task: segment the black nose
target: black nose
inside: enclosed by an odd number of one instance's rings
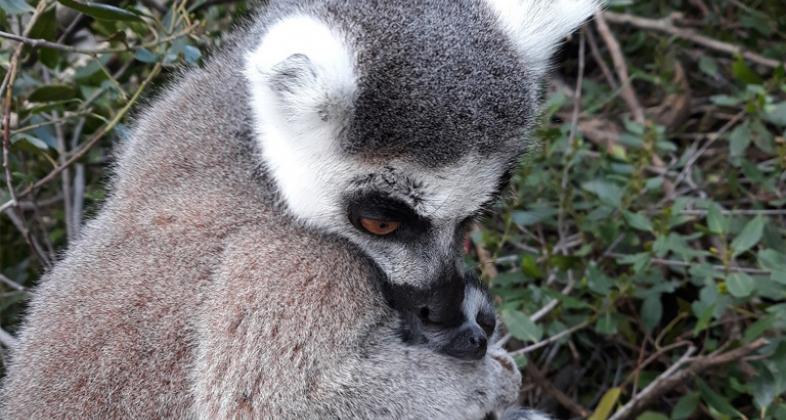
[[[460,359],[469,360],[478,360],[483,358],[486,353],[488,342],[487,336],[482,329],[475,325],[462,327],[456,335],[444,349],[447,354]]]
[[[486,339],[485,334],[481,336],[470,336],[469,339],[470,346],[475,347],[480,349],[481,348],[485,350],[485,349],[487,345],[487,337]]]

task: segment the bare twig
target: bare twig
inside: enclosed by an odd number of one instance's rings
[[[15,348],[18,344],[18,340],[12,335],[0,327],[0,344],[1,344],[8,348]]]
[[[607,12],[597,12],[595,15],[596,28],[607,46],[620,82],[621,94],[633,116],[634,120],[639,124],[643,124],[645,120],[645,115],[642,107],[636,95],[630,80],[628,69],[625,59],[618,41],[611,31],[605,19]]]
[[[31,249],[44,266],[48,266],[48,260],[40,247],[36,243],[27,227],[22,213],[17,214],[14,207],[18,206],[18,197],[15,192],[10,165],[10,142],[11,106],[13,102],[13,87],[16,79],[19,61],[24,46],[20,43],[13,53],[2,85],[5,90],[3,109],[3,137],[2,142],[4,175],[10,198],[10,206],[2,205],[3,211],[11,216],[15,216],[19,220],[15,224]],[[27,36],[47,6],[47,0],[40,0],[28,22],[23,32],[23,36]]]
[[[36,48],[48,48],[66,52],[81,54],[92,55],[127,52],[139,48],[151,48],[187,35],[193,31],[194,26],[189,26],[183,30],[171,35],[164,37],[152,42],[144,43],[140,45],[109,48],[82,48],[58,43],[41,39],[35,39],[6,32],[0,31],[0,38],[3,38],[18,42],[22,45],[27,45]]]
[[[776,209],[754,210],[756,209],[732,209],[730,210],[720,210],[720,213],[726,215],[750,215],[759,216],[757,215],[766,216],[786,216],[786,210]],[[708,210],[702,210],[697,209],[693,210],[681,210],[679,214],[695,216],[705,216],[708,214]]]
[[[739,267],[725,267],[721,265],[713,265],[713,269],[721,271],[737,272],[758,275],[768,275],[772,273],[767,270]],[[675,260],[671,260],[656,258],[651,258],[650,262],[655,264],[673,267],[690,267],[694,264],[692,263]],[[609,253],[608,256],[615,258],[621,258],[627,255],[616,253]]]
[[[595,36],[592,30],[588,26],[582,29],[585,31],[592,56],[602,72],[612,90],[617,90],[619,86],[612,72],[603,58]]]
[[[697,150],[687,161],[683,169],[674,182],[675,185],[679,185],[685,178],[689,176],[693,166],[698,159],[705,153],[713,143],[732,128],[746,115],[746,111],[742,111],[734,116],[733,118],[728,121],[716,132],[708,136],[708,138],[704,145]]]
[[[11,175],[9,158],[10,142],[11,106],[13,99],[13,87],[17,73],[19,59],[23,49],[23,45],[18,45],[14,51],[10,60],[8,69],[3,82],[4,93],[3,116],[3,164],[7,187],[13,203],[17,203]],[[40,0],[23,33],[23,36],[27,36],[33,28],[33,26],[45,9],[47,4],[46,0]]]
[[[771,68],[777,68],[784,64],[784,62],[768,58],[756,53],[747,50],[740,46],[720,41],[698,33],[694,30],[681,28],[674,26],[670,17],[659,19],[650,19],[623,13],[607,12],[603,12],[608,21],[619,24],[629,24],[638,28],[663,32],[694,43],[710,49],[725,53],[734,56],[739,55],[755,63]]]
[[[25,196],[35,190],[50,182],[54,179],[66,168],[78,160],[83,156],[100,140],[118,124],[130,109],[137,101],[142,93],[159,73],[162,67],[158,62],[153,68],[148,76],[140,85],[128,102],[116,113],[112,119],[99,130],[86,142],[73,152],[65,162],[54,169],[48,174],[26,189],[17,195],[17,197]],[[4,209],[7,203],[0,207]]]
[[[515,351],[511,352],[511,355],[515,356],[524,355],[531,352],[553,343],[586,327],[590,324],[590,321],[586,321],[559,333],[531,345]]]
[[[21,234],[35,256],[40,261],[44,268],[49,268],[51,265],[50,259],[48,258],[46,250],[42,247],[38,240],[32,235],[24,219],[20,216],[22,212],[17,212],[16,209],[11,206],[2,211],[11,221],[12,223]]]
[[[485,248],[479,243],[474,243],[475,250],[480,264],[481,274],[487,279],[491,281],[498,276],[498,271],[495,265],[494,259],[489,251]],[[474,230],[479,232],[479,227],[475,226]]]
[[[26,288],[18,283],[12,280],[1,273],[0,274],[0,283],[6,284],[8,286],[18,291],[26,291]]]
[[[537,383],[539,387],[556,399],[559,403],[575,414],[583,418],[589,417],[591,413],[585,408],[565,394],[553,385],[537,367],[530,361],[525,368],[527,375]]]
[[[530,320],[533,322],[537,322],[548,314],[557,307],[559,303],[559,299],[551,299],[541,308],[530,316]],[[559,292],[563,295],[567,295],[570,294],[575,283],[572,272],[568,272],[568,284]],[[499,346],[504,346],[513,337],[509,332],[499,340],[497,342]],[[557,277],[552,272],[549,279]]]
[[[638,394],[622,407],[616,411],[610,420],[618,420],[626,418],[638,409],[639,406],[646,406],[647,403],[664,392],[664,384],[668,383],[672,383],[671,380],[683,365],[689,362],[691,357],[697,349],[691,345],[685,353],[685,354],[654,380]]]
[[[723,365],[740,360],[769,343],[766,339],[761,338],[746,345],[724,353],[717,352],[704,356],[690,357],[696,350],[692,345],[682,357],[659,376],[638,394],[614,413],[610,420],[620,420],[632,418],[663,394],[673,389],[677,385],[686,381],[692,376],[712,367]],[[680,369],[686,364],[686,368]]]

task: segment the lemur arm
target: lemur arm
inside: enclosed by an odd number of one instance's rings
[[[520,375],[511,358],[498,349],[491,349],[488,356],[479,361],[462,361],[422,348],[405,344],[396,332],[398,314],[390,309],[369,277],[368,268],[342,246],[319,244],[321,251],[317,256],[303,252],[297,245],[258,240],[257,232],[242,232],[228,248],[209,291],[205,295],[203,312],[197,321],[196,358],[192,369],[194,413],[197,418],[453,418],[481,419],[485,413],[507,406],[517,396]],[[302,244],[307,251],[315,244],[304,239]],[[275,258],[275,266],[259,264]]]

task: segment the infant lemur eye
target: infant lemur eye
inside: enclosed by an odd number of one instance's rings
[[[380,236],[386,236],[395,232],[400,226],[401,222],[393,220],[383,220],[368,218],[360,218],[360,224],[363,229],[372,234]]]
[[[481,328],[488,334],[490,335],[493,333],[496,326],[496,321],[495,317],[491,316],[484,316],[480,314],[476,317],[476,321]]]
[[[420,316],[422,320],[427,321],[430,313],[428,307],[422,307],[420,310]]]

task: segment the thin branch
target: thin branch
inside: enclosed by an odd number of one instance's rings
[[[1,273],[0,274],[0,283],[6,284],[8,286],[18,291],[26,291],[27,289],[23,286],[7,277]]]
[[[559,305],[559,299],[552,299],[529,317],[533,323],[538,321],[547,315]],[[570,271],[568,274],[568,284],[559,293],[563,295],[571,294],[575,281]],[[504,346],[513,336],[509,333],[497,341],[498,346]],[[552,272],[550,279],[557,276]],[[550,281],[546,282],[550,284]]]
[[[694,30],[681,28],[674,26],[670,17],[659,19],[649,19],[623,13],[615,13],[606,11],[604,14],[608,21],[619,24],[629,24],[641,29],[652,30],[666,33],[679,38],[689,41],[707,48],[728,54],[734,56],[741,56],[755,63],[771,68],[778,68],[786,62],[771,59],[750,51],[740,46],[720,41],[698,33]]]
[[[0,343],[6,347],[11,349],[15,348],[18,344],[18,340],[12,335],[0,327]]]
[[[596,28],[607,46],[620,82],[621,95],[626,103],[632,114],[635,121],[642,125],[645,121],[645,114],[633,88],[629,75],[628,68],[625,59],[618,41],[610,29],[605,19],[607,12],[597,12],[595,15]]]
[[[145,43],[140,45],[109,48],[82,48],[49,41],[42,39],[36,39],[5,32],[0,30],[0,37],[21,43],[20,45],[27,45],[34,48],[48,48],[66,52],[81,54],[92,55],[127,52],[140,48],[151,48],[187,35],[193,30],[194,26],[190,26],[174,34],[164,37],[152,42]]]
[[[565,330],[546,339],[531,345],[515,351],[509,353],[514,356],[518,356],[527,354],[548,345],[553,343],[586,327],[590,324],[590,321],[585,321],[575,326]]]
[[[17,197],[22,197],[27,195],[51,181],[56,177],[66,168],[81,158],[100,140],[118,124],[139,98],[142,93],[159,73],[162,67],[161,63],[157,63],[153,68],[147,78],[143,81],[130,99],[114,116],[110,122],[105,125],[92,136],[92,138],[75,150],[64,163],[55,168],[51,172],[17,195]],[[4,209],[7,203],[0,207]]]
[[[713,265],[712,268],[719,271],[725,272],[725,271],[751,274],[758,275],[768,275],[772,274],[770,270],[765,270],[752,268],[738,267],[725,267],[721,265]],[[655,264],[673,267],[690,267],[694,265],[694,263],[656,258],[651,258],[650,262]],[[609,253],[608,257],[619,258],[625,257],[628,255],[616,253]]]
[[[643,406],[652,399],[661,394],[665,383],[670,383],[670,379],[674,377],[675,373],[684,365],[689,362],[691,357],[696,350],[695,346],[690,346],[680,359],[671,366],[654,380],[638,394],[622,407],[616,411],[609,420],[619,420],[627,417],[637,410],[638,406]]]
[[[748,215],[759,216],[757,215],[766,216],[786,216],[786,210],[776,209],[755,210],[753,209],[732,209],[730,210],[721,210],[720,213],[726,215]],[[694,216],[705,216],[708,214],[708,210],[702,210],[696,209],[694,210],[684,210],[680,211],[680,214]]]
[[[560,404],[568,409],[575,414],[583,418],[589,417],[591,413],[585,408],[565,394],[553,385],[537,367],[530,361],[525,368],[527,374],[541,388],[557,400]]]
[[[18,65],[24,45],[20,44],[16,48],[12,55],[7,72],[2,85],[5,90],[5,97],[3,107],[3,132],[2,147],[4,176],[10,197],[10,206],[2,205],[4,212],[19,219],[16,225],[28,245],[44,266],[48,267],[48,261],[40,246],[36,246],[36,242],[27,228],[22,211],[17,214],[18,199],[13,182],[10,164],[10,128],[11,106],[13,102],[13,88],[17,75]],[[23,36],[28,36],[33,27],[43,13],[47,6],[47,0],[40,0],[28,22],[23,32]]]
[[[612,90],[617,90],[619,87],[618,83],[615,78],[608,65],[603,58],[595,36],[592,30],[588,26],[582,29],[586,34],[591,53],[595,61],[601,70],[608,83]]]
[[[716,352],[706,356],[690,357],[696,351],[695,347],[691,346],[681,358],[660,375],[637,395],[616,411],[610,420],[620,420],[632,418],[642,411],[659,397],[671,390],[676,386],[689,380],[692,376],[710,368],[727,364],[743,359],[753,352],[768,344],[767,339],[761,338],[748,344],[733,350],[723,353]],[[688,366],[680,370],[684,365]]]
[[[683,169],[674,182],[675,185],[679,185],[685,178],[689,176],[693,166],[709,148],[713,143],[731,129],[746,115],[746,111],[742,111],[734,116],[734,117],[725,123],[717,132],[710,135],[704,145],[697,150],[688,160]]]

